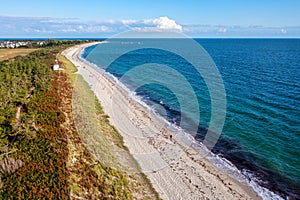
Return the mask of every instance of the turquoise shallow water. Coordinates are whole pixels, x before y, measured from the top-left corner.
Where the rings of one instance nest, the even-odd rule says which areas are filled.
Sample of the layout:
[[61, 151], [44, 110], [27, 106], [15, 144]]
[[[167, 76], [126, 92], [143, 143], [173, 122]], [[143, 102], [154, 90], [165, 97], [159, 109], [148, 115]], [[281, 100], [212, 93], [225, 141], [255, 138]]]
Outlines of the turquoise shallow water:
[[[212, 57], [223, 79], [226, 92], [227, 106], [226, 119], [221, 137], [212, 151], [229, 160], [233, 163], [243, 172], [248, 172], [260, 180], [260, 184], [283, 195], [288, 195], [300, 198], [300, 94], [300, 40], [296, 39], [196, 39]], [[202, 78], [185, 59], [166, 51], [154, 49], [140, 49], [123, 55], [114, 61], [106, 70], [117, 78], [121, 77], [134, 67], [149, 63], [153, 65], [164, 64], [176, 70], [188, 80], [196, 94], [201, 112], [200, 119], [200, 125], [196, 139], [201, 142], [205, 134], [206, 129], [210, 122], [210, 115], [211, 104], [209, 92]], [[195, 123], [196, 116], [194, 112], [186, 113], [181, 112], [180, 105], [176, 96], [170, 89], [158, 84], [149, 84], [139, 88], [136, 92], [149, 106], [158, 104], [164, 107], [164, 111], [157, 110], [167, 119], [174, 124], [180, 124], [180, 117], [183, 115], [189, 118], [190, 124]], [[100, 45], [112, 45], [112, 49], [107, 47], [105, 51], [91, 47], [86, 49], [83, 55], [87, 60], [103, 67], [104, 55], [118, 54], [118, 50], [110, 43]], [[128, 87], [143, 77], [148, 76], [155, 80], [158, 76], [151, 75], [148, 69], [124, 83]], [[184, 96], [184, 87], [175, 79], [166, 79], [167, 83], [182, 87], [183, 98], [188, 102], [190, 97]], [[126, 45], [132, 45], [144, 41], [133, 40], [129, 42], [116, 41], [119, 46]], [[168, 73], [155, 71], [155, 73]]]

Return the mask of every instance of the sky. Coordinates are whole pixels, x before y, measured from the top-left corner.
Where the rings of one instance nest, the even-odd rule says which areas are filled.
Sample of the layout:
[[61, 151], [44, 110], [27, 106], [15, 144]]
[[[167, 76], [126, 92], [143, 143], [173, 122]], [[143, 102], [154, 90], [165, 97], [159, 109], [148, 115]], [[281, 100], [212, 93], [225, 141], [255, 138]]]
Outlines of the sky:
[[48, 0], [41, 1], [31, 0], [0, 0], [1, 9], [0, 16], [0, 38], [9, 37], [108, 37], [121, 32], [129, 30], [146, 31], [176, 31], [192, 37], [286, 37], [300, 37], [300, 0], [295, 0], [224, 0], [152, 0], [148, 1], [144, 0], [133, 0], [129, 1], [113, 0], [108, 1], [96, 0], [82, 1], [72, 0]]

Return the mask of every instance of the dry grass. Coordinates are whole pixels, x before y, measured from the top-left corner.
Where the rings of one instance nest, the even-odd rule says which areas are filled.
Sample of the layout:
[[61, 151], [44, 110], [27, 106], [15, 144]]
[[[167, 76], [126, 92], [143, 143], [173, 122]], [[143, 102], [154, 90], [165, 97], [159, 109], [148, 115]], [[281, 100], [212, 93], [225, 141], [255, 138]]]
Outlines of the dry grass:
[[36, 50], [38, 49], [0, 49], [0, 61], [6, 60], [17, 56], [22, 56], [27, 55], [27, 54]]

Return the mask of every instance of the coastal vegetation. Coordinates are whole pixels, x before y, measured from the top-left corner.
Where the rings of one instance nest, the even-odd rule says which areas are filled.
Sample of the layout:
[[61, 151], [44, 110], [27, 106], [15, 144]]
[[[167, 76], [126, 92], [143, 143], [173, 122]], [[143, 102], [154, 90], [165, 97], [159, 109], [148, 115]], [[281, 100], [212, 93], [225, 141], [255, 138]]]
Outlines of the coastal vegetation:
[[[61, 87], [58, 78], [58, 74], [51, 72], [51, 66], [59, 49], [58, 47], [33, 52], [23, 57], [17, 57], [11, 60], [5, 61], [0, 63], [0, 77], [1, 81], [0, 92], [1, 103], [0, 107], [1, 111], [0, 117], [1, 157], [0, 165], [1, 169], [1, 186], [0, 193], [3, 199], [22, 199], [26, 198], [37, 199], [57, 196], [64, 199], [68, 196], [67, 177], [68, 172], [65, 164], [68, 154], [68, 150], [66, 146], [66, 138], [63, 130], [60, 126], [60, 122], [64, 121], [64, 117], [60, 111], [61, 101], [59, 94]], [[22, 163], [17, 170], [13, 162], [8, 163], [8, 160]], [[28, 98], [28, 92], [33, 86], [35, 89], [32, 95]], [[17, 114], [17, 109], [21, 105], [19, 116]], [[13, 167], [15, 170], [8, 170]]]
[[[24, 56], [19, 56], [0, 62], [0, 195], [2, 199], [74, 199], [78, 198], [95, 199], [159, 199], [157, 194], [143, 173], [128, 173], [120, 164], [117, 157], [109, 144], [113, 143], [127, 155], [129, 154], [121, 136], [114, 127], [109, 124], [108, 116], [104, 113], [99, 103], [82, 77], [73, 73], [77, 70], [69, 61], [59, 54], [63, 49], [82, 42], [78, 41], [68, 42], [54, 41], [49, 46], [32, 52]], [[82, 132], [78, 132], [78, 125], [75, 124], [76, 118], [72, 112], [74, 104], [73, 94], [75, 91], [79, 95], [85, 95], [95, 103], [94, 113], [89, 113], [88, 118], [94, 116], [104, 136], [95, 151], [90, 147], [95, 147], [82, 140]], [[58, 57], [64, 71], [52, 71], [51, 68]], [[97, 157], [98, 153], [104, 155], [114, 163], [113, 165]]]

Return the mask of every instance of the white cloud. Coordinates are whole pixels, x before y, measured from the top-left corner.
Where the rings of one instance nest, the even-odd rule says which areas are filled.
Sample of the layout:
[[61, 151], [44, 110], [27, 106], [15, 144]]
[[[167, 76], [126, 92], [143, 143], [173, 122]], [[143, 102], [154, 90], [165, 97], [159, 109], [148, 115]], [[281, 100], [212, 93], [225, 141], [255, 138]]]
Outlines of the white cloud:
[[155, 24], [158, 29], [170, 31], [177, 31], [182, 32], [182, 27], [181, 25], [176, 23], [175, 20], [169, 19], [169, 18], [165, 16], [166, 17], [160, 17], [156, 19], [152, 20], [153, 24]]
[[227, 31], [227, 29], [225, 28], [220, 28], [219, 27], [218, 32], [222, 33], [226, 33]]
[[165, 16], [157, 18], [153, 19], [135, 20], [123, 20], [113, 21], [115, 25], [124, 25], [124, 26], [129, 28], [130, 29], [140, 31], [172, 31], [181, 32], [183, 31], [183, 27], [174, 20], [171, 19]]
[[287, 30], [283, 28], [280, 30], [281, 33], [286, 34], [287, 32]]
[[85, 30], [85, 32], [92, 33], [106, 32], [110, 32], [110, 28], [106, 26], [102, 25], [99, 25], [95, 26], [88, 26]]
[[122, 24], [127, 25], [129, 25], [134, 24], [139, 22], [136, 20], [121, 20]]
[[80, 30], [84, 30], [84, 27], [81, 25], [79, 25], [78, 28]]
[[79, 31], [77, 29], [73, 28], [66, 28], [64, 29], [60, 29], [59, 32], [68, 33], [76, 33]]

